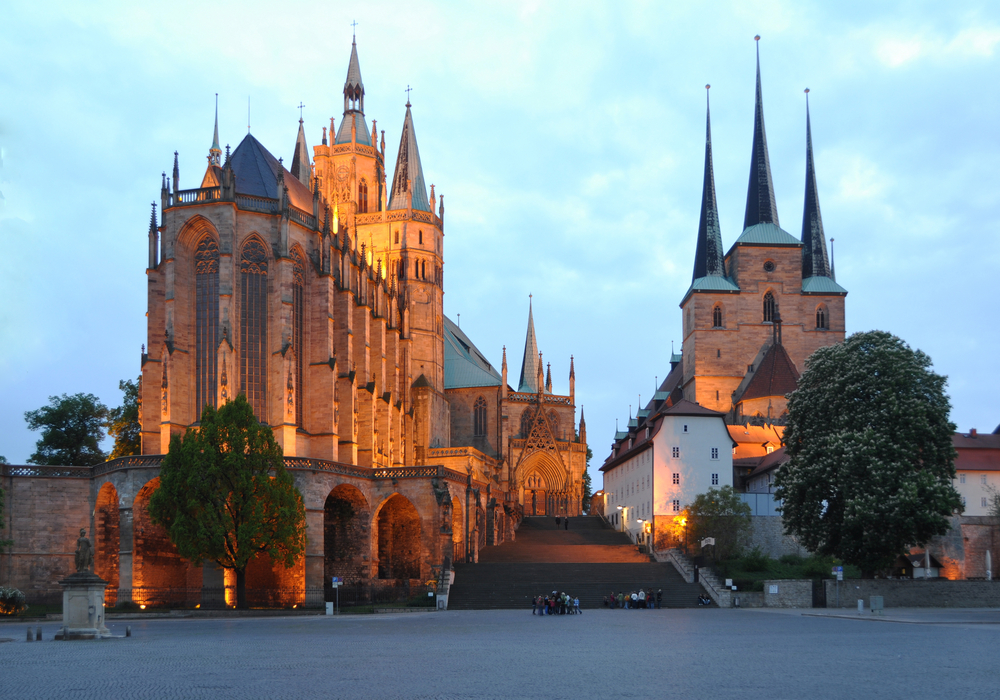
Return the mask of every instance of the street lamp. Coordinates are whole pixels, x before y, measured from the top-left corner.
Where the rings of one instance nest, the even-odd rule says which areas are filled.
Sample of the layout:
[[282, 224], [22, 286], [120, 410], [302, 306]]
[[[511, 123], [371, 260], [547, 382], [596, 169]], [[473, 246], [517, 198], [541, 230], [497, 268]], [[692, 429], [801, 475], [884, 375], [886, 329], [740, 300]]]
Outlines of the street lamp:
[[640, 518], [636, 520], [640, 529], [640, 535], [638, 539], [641, 541], [644, 541], [644, 520]]
[[620, 511], [619, 516], [620, 531], [624, 532], [624, 525], [623, 521], [625, 512], [622, 505], [618, 505], [616, 510]]

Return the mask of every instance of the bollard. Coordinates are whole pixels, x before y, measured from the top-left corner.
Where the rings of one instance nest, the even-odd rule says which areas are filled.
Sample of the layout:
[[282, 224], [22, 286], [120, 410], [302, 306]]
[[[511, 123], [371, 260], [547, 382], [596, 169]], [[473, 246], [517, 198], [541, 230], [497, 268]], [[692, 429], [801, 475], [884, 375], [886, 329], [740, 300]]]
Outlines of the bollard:
[[125, 636], [127, 637], [131, 637], [131, 627], [129, 626], [126, 627], [126, 632]]
[[26, 641], [28, 642], [32, 642], [33, 640], [32, 632], [30, 627], [28, 627], [27, 630], [27, 637]]
[[864, 600], [862, 599], [858, 599], [858, 612], [864, 612]]
[[42, 641], [42, 632], [40, 627], [36, 628], [36, 641]]

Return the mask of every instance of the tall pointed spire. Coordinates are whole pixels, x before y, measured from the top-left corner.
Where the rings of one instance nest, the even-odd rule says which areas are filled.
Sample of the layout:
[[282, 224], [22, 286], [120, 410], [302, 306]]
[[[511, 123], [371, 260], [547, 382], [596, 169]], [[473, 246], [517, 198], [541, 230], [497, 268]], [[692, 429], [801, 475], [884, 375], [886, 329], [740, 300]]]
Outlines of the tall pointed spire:
[[518, 392], [525, 392], [536, 393], [538, 389], [537, 378], [539, 370], [539, 356], [533, 321], [533, 315], [531, 299], [529, 294], [529, 314], [524, 352], [518, 388]]
[[409, 208], [429, 212], [431, 211], [412, 119], [411, 103], [407, 100], [404, 122], [392, 185], [388, 210]]
[[298, 132], [290, 171], [293, 177], [295, 177], [307, 187], [311, 186], [310, 179], [311, 173], [309, 152], [304, 131], [303, 120], [300, 115]]
[[770, 223], [780, 227], [777, 211], [768, 154], [764, 122], [759, 54], [759, 45], [760, 35], [754, 37], [757, 44], [755, 113], [752, 157], [744, 224], [744, 230], [759, 223]]
[[214, 132], [213, 141], [209, 153], [208, 159], [209, 165], [221, 166], [221, 155], [222, 153], [219, 142], [218, 113], [218, 93], [216, 93], [215, 117], [214, 126]]
[[710, 107], [708, 99], [708, 91], [711, 85], [706, 85], [706, 137], [703, 191], [700, 220], [692, 281], [708, 276], [725, 276], [724, 257], [715, 188], [711, 138]]
[[816, 183], [808, 99], [809, 88], [805, 89], [807, 118], [806, 130], [807, 143], [805, 197], [801, 240], [803, 244], [802, 251], [802, 277], [806, 278], [815, 276], [824, 277], [831, 277], [831, 267], [828, 259]]
[[335, 138], [333, 134], [333, 119], [331, 118], [330, 136], [335, 144], [352, 143], [352, 130], [357, 143], [371, 146], [375, 145], [366, 125], [364, 115], [364, 103], [365, 89], [362, 81], [355, 38], [352, 37], [352, 49], [343, 92], [344, 96], [344, 117]]

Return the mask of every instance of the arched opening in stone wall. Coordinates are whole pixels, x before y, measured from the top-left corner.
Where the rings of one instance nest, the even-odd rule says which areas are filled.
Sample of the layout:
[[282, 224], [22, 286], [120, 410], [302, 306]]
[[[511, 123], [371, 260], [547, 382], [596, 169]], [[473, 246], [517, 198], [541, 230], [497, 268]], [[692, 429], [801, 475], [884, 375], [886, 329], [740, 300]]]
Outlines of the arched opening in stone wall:
[[136, 496], [133, 507], [133, 576], [131, 598], [136, 604], [155, 605], [182, 604], [199, 602], [202, 583], [202, 569], [182, 559], [164, 527], [152, 523], [148, 511], [149, 500], [159, 484], [159, 476], [145, 484]]
[[[247, 602], [252, 607], [286, 607], [303, 604], [305, 600], [305, 575], [304, 556], [295, 562], [291, 568], [286, 568], [283, 562], [275, 562], [265, 553], [260, 553], [247, 564], [246, 575]], [[235, 571], [232, 577], [232, 598], [235, 603]]]
[[452, 562], [464, 562], [464, 515], [461, 500], [457, 497], [452, 497], [452, 541], [453, 545]]
[[332, 593], [331, 580], [334, 575], [348, 581], [367, 580], [370, 574], [369, 564], [366, 559], [370, 549], [370, 508], [362, 492], [351, 484], [340, 484], [329, 493], [324, 506], [324, 584], [327, 594]]
[[393, 494], [380, 506], [376, 519], [374, 548], [377, 556], [377, 579], [421, 579], [421, 569], [422, 547], [420, 517], [414, 505], [406, 498], [399, 494]]
[[105, 595], [106, 605], [112, 606], [116, 604], [119, 581], [119, 563], [120, 539], [118, 494], [113, 484], [105, 483], [98, 492], [94, 515], [95, 534], [94, 551], [94, 571], [96, 575], [108, 582]]

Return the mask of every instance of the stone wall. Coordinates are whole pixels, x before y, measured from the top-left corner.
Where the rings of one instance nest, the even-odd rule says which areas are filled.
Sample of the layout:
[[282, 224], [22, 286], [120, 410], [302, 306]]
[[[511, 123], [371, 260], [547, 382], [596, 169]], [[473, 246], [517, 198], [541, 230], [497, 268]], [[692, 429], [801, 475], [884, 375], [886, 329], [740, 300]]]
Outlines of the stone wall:
[[4, 514], [6, 529], [2, 532], [3, 538], [12, 540], [13, 544], [0, 558], [0, 583], [18, 588], [24, 592], [29, 605], [33, 603], [57, 604], [62, 600], [62, 589], [57, 582], [75, 571], [74, 554], [81, 527], [92, 538], [89, 479], [68, 477], [34, 477], [30, 478], [3, 478], [3, 484], [8, 496]]
[[[864, 599], [866, 610], [870, 605], [871, 596], [883, 596], [885, 607], [1000, 607], [1000, 581], [991, 581], [905, 580], [871, 579], [854, 579], [840, 582], [840, 608], [856, 609], [858, 599]], [[828, 608], [837, 608], [837, 596], [836, 581], [824, 580]]]
[[811, 579], [802, 580], [768, 580], [764, 582], [764, 607], [787, 608], [812, 608], [812, 589], [813, 583]]
[[781, 516], [751, 516], [752, 528], [750, 547], [759, 547], [767, 555], [776, 559], [784, 555], [792, 554], [802, 556], [809, 556], [809, 552], [792, 537], [784, 534]]

